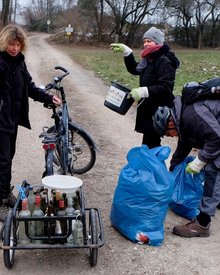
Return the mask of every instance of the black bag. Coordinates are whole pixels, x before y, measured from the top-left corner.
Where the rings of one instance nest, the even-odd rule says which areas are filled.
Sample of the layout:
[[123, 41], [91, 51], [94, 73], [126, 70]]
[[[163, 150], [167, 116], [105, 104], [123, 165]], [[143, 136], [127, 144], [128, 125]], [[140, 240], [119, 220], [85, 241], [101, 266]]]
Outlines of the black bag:
[[200, 100], [209, 99], [220, 99], [220, 77], [216, 77], [211, 79], [210, 79], [203, 82], [190, 82], [184, 85], [183, 89], [182, 90], [182, 103], [188, 105]]

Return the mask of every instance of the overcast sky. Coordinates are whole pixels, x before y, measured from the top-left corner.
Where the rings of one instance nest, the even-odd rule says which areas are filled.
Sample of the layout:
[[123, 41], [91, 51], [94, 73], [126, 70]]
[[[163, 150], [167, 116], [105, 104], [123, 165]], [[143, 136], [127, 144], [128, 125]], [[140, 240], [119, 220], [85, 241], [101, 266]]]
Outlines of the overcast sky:
[[30, 0], [18, 0], [18, 3], [23, 6], [24, 6], [29, 3], [30, 3]]
[[[24, 7], [30, 4], [32, 2], [29, 0], [17, 0], [17, 4], [18, 4], [22, 7]], [[16, 23], [20, 24], [24, 24], [25, 23], [23, 17], [20, 15], [18, 14], [16, 16]], [[18, 12], [20, 11], [16, 12], [18, 13]]]

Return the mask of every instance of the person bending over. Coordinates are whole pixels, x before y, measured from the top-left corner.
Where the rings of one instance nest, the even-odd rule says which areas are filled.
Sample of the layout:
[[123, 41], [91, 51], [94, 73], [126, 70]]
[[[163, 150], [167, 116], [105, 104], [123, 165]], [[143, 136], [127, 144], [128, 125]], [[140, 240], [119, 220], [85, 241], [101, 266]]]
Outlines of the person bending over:
[[173, 233], [183, 237], [208, 237], [210, 234], [210, 227], [211, 217], [215, 215], [216, 208], [220, 201], [220, 126], [220, 100], [214, 99], [202, 100], [186, 106], [182, 107], [181, 97], [177, 96], [171, 109], [165, 106], [158, 108], [153, 117], [153, 123], [156, 131], [161, 137], [165, 135], [170, 137], [179, 136], [178, 140], [177, 147], [171, 159], [170, 170], [171, 171], [186, 158], [193, 148], [199, 149], [199, 153], [193, 161], [187, 164], [185, 172], [194, 174], [199, 172], [204, 168], [205, 179], [204, 186], [204, 190], [200, 205], [200, 212], [194, 220], [184, 225], [178, 225], [173, 228]]

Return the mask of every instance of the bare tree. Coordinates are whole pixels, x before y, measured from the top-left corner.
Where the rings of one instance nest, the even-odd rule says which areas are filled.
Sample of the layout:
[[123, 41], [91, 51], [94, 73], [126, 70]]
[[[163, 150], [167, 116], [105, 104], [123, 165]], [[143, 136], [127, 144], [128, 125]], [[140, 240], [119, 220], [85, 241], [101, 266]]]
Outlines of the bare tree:
[[156, 10], [158, 6], [162, 1], [158, 0], [120, 0], [104, 0], [109, 6], [111, 8], [111, 12], [115, 22], [115, 26], [112, 32], [115, 36], [115, 41], [125, 40], [128, 45], [133, 45], [134, 37], [147, 15], [153, 15]]
[[8, 24], [10, 12], [10, 8], [11, 0], [2, 0], [2, 11], [1, 15], [2, 25], [4, 26]]
[[88, 25], [90, 29], [90, 31], [93, 31], [93, 36], [97, 37], [99, 41], [103, 41], [103, 35], [104, 31], [103, 30], [105, 25], [103, 21], [104, 15], [104, 0], [79, 0], [77, 6], [78, 10], [81, 15], [82, 18], [84, 18]]
[[207, 3], [207, 1], [196, 0], [195, 3], [195, 15], [197, 28], [198, 38], [198, 49], [201, 49], [203, 37], [204, 29], [206, 23], [208, 19], [212, 12], [212, 6]]
[[172, 18], [175, 22], [176, 28], [176, 38], [180, 41], [182, 40], [187, 46], [191, 46], [199, 48], [199, 49], [203, 46], [205, 37], [210, 36], [208, 33], [210, 33], [209, 29], [212, 28], [211, 34], [211, 40], [214, 44], [214, 40], [219, 24], [219, 18], [220, 0], [180, 0], [166, 0], [165, 3], [167, 12]]
[[219, 35], [220, 37], [220, 0], [206, 0], [207, 4], [210, 5], [210, 16], [208, 21], [207, 22], [207, 27], [210, 26], [210, 30], [208, 29], [204, 35], [205, 40], [207, 40], [206, 45], [209, 46], [214, 47], [218, 45], [218, 43], [220, 40]]

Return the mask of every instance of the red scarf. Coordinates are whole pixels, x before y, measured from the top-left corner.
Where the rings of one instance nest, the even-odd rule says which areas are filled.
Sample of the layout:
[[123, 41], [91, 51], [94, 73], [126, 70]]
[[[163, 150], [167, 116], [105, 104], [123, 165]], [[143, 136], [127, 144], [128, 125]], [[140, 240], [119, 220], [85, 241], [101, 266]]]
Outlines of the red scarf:
[[142, 58], [146, 57], [159, 50], [163, 45], [153, 45], [155, 46], [151, 46], [144, 48], [145, 49], [141, 52], [141, 56]]

